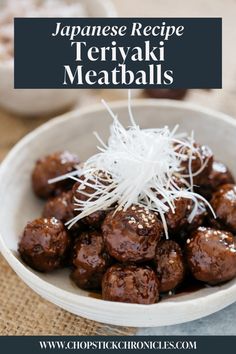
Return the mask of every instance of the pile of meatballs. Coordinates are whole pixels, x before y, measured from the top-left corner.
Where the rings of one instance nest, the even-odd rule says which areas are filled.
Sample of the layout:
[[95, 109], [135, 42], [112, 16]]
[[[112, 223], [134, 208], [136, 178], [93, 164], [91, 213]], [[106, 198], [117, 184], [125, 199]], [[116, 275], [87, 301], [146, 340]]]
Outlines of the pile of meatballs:
[[[143, 304], [152, 304], [158, 302], [166, 294], [173, 294], [185, 284], [194, 279], [204, 285], [214, 285], [221, 284], [234, 278], [236, 273], [236, 187], [233, 176], [224, 164], [215, 160], [209, 147], [195, 144], [197, 153], [191, 161], [195, 191], [209, 201], [216, 214], [216, 219], [204, 205], [197, 211], [191, 223], [188, 220], [194, 204], [188, 199], [180, 198], [175, 200], [175, 212], [171, 211], [166, 212], [165, 216], [168, 228], [169, 239], [166, 238], [160, 216], [144, 207], [132, 205], [126, 210], [119, 210], [114, 213], [113, 209], [97, 211], [82, 219], [69, 229], [64, 225], [76, 215], [73, 199], [84, 200], [94, 193], [92, 186], [82, 188], [80, 183], [69, 179], [49, 184], [48, 180], [75, 171], [80, 163], [77, 156], [66, 151], [54, 153], [40, 159], [36, 163], [32, 173], [32, 188], [37, 197], [46, 200], [41, 217], [26, 224], [19, 242], [19, 253], [25, 263], [39, 272], [50, 272], [63, 267], [69, 267], [71, 271], [70, 276], [73, 282], [80, 288], [95, 291], [100, 291], [104, 300]], [[188, 172], [189, 161], [184, 161], [182, 168]], [[201, 172], [194, 175], [203, 166]]]

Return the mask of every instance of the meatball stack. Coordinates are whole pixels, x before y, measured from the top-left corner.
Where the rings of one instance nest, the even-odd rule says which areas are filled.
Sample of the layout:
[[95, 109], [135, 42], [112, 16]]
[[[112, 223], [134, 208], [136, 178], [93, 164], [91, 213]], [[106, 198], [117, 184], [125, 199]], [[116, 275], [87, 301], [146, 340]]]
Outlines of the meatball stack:
[[[53, 153], [37, 161], [32, 174], [32, 186], [37, 197], [46, 200], [41, 218], [28, 223], [23, 232], [19, 245], [19, 252], [22, 258], [29, 266], [38, 271], [49, 272], [62, 267], [71, 267], [71, 280], [80, 288], [101, 291], [103, 300], [144, 304], [152, 304], [158, 301], [163, 294], [172, 294], [190, 278], [209, 285], [216, 285], [232, 279], [236, 276], [236, 186], [232, 175], [224, 164], [214, 160], [212, 152], [208, 147], [195, 144], [196, 154], [188, 161], [182, 162], [182, 173], [187, 176], [190, 162], [195, 192], [205, 197], [210, 203], [216, 214], [216, 219], [203, 203], [190, 219], [194, 205], [191, 200], [183, 198], [175, 199], [175, 210], [169, 210], [165, 215], [169, 238], [165, 237], [163, 224], [160, 216], [144, 206], [132, 205], [126, 210], [115, 207], [105, 210], [99, 210], [87, 216], [68, 229], [65, 224], [79, 213], [76, 209], [74, 203], [80, 201], [86, 201], [95, 190], [91, 181], [88, 187], [68, 179], [49, 184], [49, 180], [76, 170], [80, 162], [77, 156], [66, 151]], [[102, 183], [108, 183], [102, 171]], [[177, 182], [181, 185], [181, 180]]]

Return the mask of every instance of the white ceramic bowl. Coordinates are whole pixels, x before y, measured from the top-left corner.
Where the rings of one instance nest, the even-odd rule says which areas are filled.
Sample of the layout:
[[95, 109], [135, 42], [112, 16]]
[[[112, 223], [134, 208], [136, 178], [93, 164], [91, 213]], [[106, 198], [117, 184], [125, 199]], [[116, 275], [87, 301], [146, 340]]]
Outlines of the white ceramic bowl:
[[[20, 234], [26, 222], [40, 215], [42, 208], [42, 203], [32, 193], [30, 181], [30, 176], [35, 160], [41, 156], [59, 149], [68, 149], [80, 155], [84, 160], [96, 151], [96, 140], [92, 133], [95, 129], [105, 139], [109, 132], [110, 117], [101, 104], [91, 108], [68, 113], [45, 124], [28, 135], [15, 146], [3, 162], [0, 171], [0, 198], [1, 202], [0, 213], [0, 248], [2, 253], [11, 266], [24, 282], [45, 298], [63, 308], [75, 314], [91, 319], [111, 324], [130, 326], [158, 326], [176, 324], [196, 319], [210, 314], [223, 308], [236, 300], [236, 279], [221, 286], [203, 289], [192, 293], [184, 294], [170, 298], [153, 305], [143, 305], [108, 302], [92, 297], [90, 293], [79, 289], [70, 281], [67, 270], [63, 270], [50, 274], [42, 274], [34, 271], [25, 265], [19, 258], [17, 252], [17, 246]], [[212, 148], [216, 157], [226, 163], [236, 176], [236, 139], [236, 120], [225, 115], [182, 102], [155, 100], [133, 100], [133, 109], [136, 120], [144, 127], [162, 127], [166, 125], [173, 126], [180, 123], [180, 130], [190, 132], [195, 130], [197, 142], [209, 144]], [[123, 122], [127, 122], [127, 102], [117, 102], [110, 105]]]
[[[0, 62], [0, 106], [14, 113], [22, 115], [39, 115], [59, 111], [68, 107], [68, 108], [78, 101], [80, 90], [76, 89], [18, 89], [14, 89], [14, 67], [13, 60]], [[88, 12], [88, 17], [116, 17], [116, 11], [111, 0], [85, 0], [86, 11]], [[1, 4], [0, 6], [0, 12], [1, 10]], [[76, 14], [74, 14], [75, 18]]]

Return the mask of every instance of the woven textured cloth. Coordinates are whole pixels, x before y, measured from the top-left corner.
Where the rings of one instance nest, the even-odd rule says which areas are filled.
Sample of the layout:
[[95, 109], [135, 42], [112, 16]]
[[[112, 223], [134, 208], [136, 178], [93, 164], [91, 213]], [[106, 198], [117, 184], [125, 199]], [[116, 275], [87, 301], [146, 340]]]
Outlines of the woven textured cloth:
[[126, 328], [106, 325], [82, 318], [69, 313], [43, 299], [22, 282], [9, 266], [2, 256], [0, 256], [0, 335], [87, 335], [131, 335], [135, 333], [135, 329], [131, 328]]

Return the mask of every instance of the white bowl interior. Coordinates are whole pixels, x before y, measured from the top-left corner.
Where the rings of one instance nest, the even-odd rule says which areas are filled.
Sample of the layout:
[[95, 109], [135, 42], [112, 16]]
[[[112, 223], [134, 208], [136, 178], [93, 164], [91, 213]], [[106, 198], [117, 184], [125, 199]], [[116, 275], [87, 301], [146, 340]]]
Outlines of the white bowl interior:
[[[141, 327], [174, 324], [198, 318], [216, 311], [226, 306], [234, 301], [236, 297], [236, 280], [231, 281], [219, 287], [201, 289], [197, 292], [182, 294], [181, 296], [171, 297], [157, 304], [148, 306], [105, 302], [97, 299], [90, 293], [79, 289], [71, 282], [68, 276], [68, 270], [62, 270], [49, 274], [43, 274], [35, 272], [23, 264], [17, 254], [17, 246], [21, 232], [27, 221], [34, 219], [41, 214], [43, 203], [35, 197], [31, 189], [31, 171], [37, 158], [57, 150], [67, 149], [79, 155], [83, 161], [96, 151], [97, 142], [92, 132], [97, 131], [105, 140], [109, 133], [110, 115], [100, 106], [88, 110], [71, 112], [42, 126], [30, 134], [17, 144], [2, 164], [0, 172], [0, 197], [1, 201], [0, 216], [0, 233], [1, 237], [0, 246], [3, 254], [14, 269], [23, 280], [37, 292], [49, 300], [74, 313], [103, 322], [121, 325], [128, 325]], [[190, 132], [194, 130], [197, 141], [209, 145], [213, 150], [217, 159], [224, 161], [236, 176], [236, 166], [235, 162], [236, 148], [236, 122], [231, 118], [187, 104], [179, 102], [147, 100], [138, 100], [133, 102], [133, 110], [136, 121], [143, 127], [159, 127], [180, 125], [180, 131]], [[114, 112], [118, 114], [122, 122], [128, 124], [127, 104], [125, 102], [112, 104]]]

